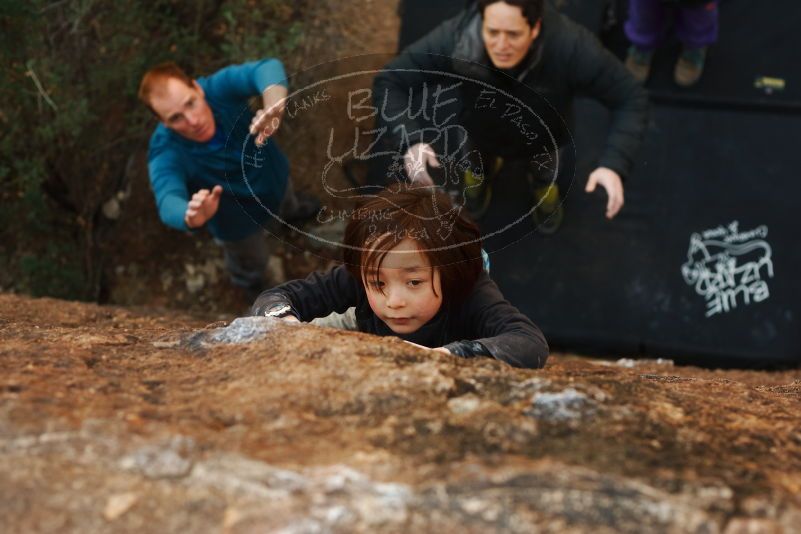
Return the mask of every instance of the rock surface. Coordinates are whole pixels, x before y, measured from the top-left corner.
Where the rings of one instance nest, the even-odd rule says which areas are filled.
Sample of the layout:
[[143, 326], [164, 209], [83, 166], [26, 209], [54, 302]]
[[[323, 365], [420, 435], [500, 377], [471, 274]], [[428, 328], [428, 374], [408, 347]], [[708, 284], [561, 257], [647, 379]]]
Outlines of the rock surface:
[[488, 359], [462, 360], [408, 346], [397, 340], [260, 318], [207, 326], [196, 318], [0, 294], [0, 516], [7, 532], [466, 532], [798, 532], [801, 524], [801, 372], [710, 371], [650, 361], [617, 363], [554, 355], [543, 371], [518, 370]]

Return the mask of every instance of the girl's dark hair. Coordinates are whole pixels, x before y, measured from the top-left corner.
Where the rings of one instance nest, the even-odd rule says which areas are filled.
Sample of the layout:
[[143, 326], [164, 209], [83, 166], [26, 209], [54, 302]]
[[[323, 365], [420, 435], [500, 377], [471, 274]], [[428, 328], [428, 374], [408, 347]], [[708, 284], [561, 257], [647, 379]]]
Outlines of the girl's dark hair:
[[521, 8], [523, 15], [527, 20], [530, 26], [532, 27], [542, 18], [544, 0], [479, 0], [477, 2], [479, 10], [483, 17], [486, 7], [497, 2], [502, 1], [507, 4]]
[[344, 238], [345, 249], [344, 258], [348, 271], [361, 283], [367, 271], [378, 271], [387, 253], [407, 237], [414, 240], [433, 268], [439, 268], [444, 301], [460, 303], [468, 296], [483, 269], [480, 231], [476, 224], [469, 219], [461, 206], [454, 206], [448, 194], [433, 187], [422, 187], [399, 183], [369, 199], [354, 210], [352, 217], [346, 228]]

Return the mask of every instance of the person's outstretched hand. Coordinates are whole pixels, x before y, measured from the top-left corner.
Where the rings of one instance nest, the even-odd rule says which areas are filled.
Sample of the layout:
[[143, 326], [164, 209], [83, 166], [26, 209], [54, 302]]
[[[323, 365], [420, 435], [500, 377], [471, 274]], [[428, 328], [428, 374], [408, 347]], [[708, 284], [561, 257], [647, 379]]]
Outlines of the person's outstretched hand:
[[223, 189], [220, 185], [216, 185], [211, 192], [207, 189], [202, 189], [193, 194], [192, 198], [189, 202], [185, 215], [185, 223], [190, 228], [197, 228], [203, 226], [207, 221], [213, 217], [218, 209], [220, 199]]
[[404, 340], [404, 342], [415, 347], [426, 350], [434, 351], [450, 355], [453, 355], [447, 348], [443, 347], [430, 348], [410, 341]]
[[249, 130], [250, 134], [256, 136], [255, 142], [258, 147], [264, 144], [268, 138], [275, 134], [279, 127], [286, 107], [287, 89], [281, 85], [272, 85], [265, 89], [263, 93], [263, 109], [258, 110], [255, 114], [251, 122]]
[[412, 183], [424, 186], [434, 185], [431, 177], [427, 171], [427, 164], [434, 168], [438, 168], [441, 166], [432, 147], [425, 143], [418, 143], [409, 148], [404, 157], [404, 166], [407, 174]]
[[605, 215], [609, 219], [613, 219], [624, 205], [624, 190], [621, 178], [615, 171], [605, 167], [599, 167], [590, 174], [585, 190], [588, 194], [595, 190], [597, 185], [601, 185], [607, 192], [608, 198]]

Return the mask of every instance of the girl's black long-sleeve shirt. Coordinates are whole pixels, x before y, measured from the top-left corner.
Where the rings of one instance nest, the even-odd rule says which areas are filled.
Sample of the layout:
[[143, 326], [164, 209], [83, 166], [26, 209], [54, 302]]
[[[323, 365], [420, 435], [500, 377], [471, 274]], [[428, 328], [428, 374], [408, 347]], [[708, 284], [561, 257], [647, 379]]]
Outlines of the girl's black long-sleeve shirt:
[[397, 334], [375, 315], [370, 306], [363, 285], [352, 276], [344, 266], [339, 266], [326, 273], [313, 273], [305, 279], [291, 281], [263, 292], [256, 300], [251, 310], [253, 315], [262, 315], [278, 307], [289, 306], [293, 314], [304, 323], [334, 312], [343, 313], [353, 306], [359, 331], [384, 336], [393, 336], [431, 348], [445, 347], [455, 354], [468, 357], [484, 354], [520, 368], [540, 368], [544, 366], [549, 352], [547, 343], [540, 329], [530, 320], [504, 298], [497, 286], [486, 273], [482, 272], [467, 298], [458, 304], [444, 302], [438, 313], [418, 330], [410, 334]]

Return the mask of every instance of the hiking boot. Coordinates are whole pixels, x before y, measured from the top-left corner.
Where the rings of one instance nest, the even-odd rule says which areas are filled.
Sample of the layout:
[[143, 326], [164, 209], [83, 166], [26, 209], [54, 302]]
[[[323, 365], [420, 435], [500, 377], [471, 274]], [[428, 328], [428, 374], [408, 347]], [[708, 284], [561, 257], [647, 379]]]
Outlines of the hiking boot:
[[653, 51], [640, 48], [633, 45], [628, 50], [627, 57], [625, 61], [625, 66], [639, 83], [644, 83], [649, 77], [653, 55]]
[[492, 189], [491, 180], [500, 170], [503, 164], [503, 159], [498, 156], [494, 161], [489, 173], [485, 173], [481, 175], [475, 173], [469, 168], [465, 170], [463, 178], [464, 180], [464, 190], [465, 206], [474, 220], [479, 220], [485, 215], [489, 208], [491, 199]]
[[689, 48], [685, 47], [676, 63], [674, 73], [674, 79], [676, 84], [682, 87], [690, 87], [696, 84], [700, 78], [703, 72], [707, 50], [707, 47], [693, 48]]
[[534, 194], [535, 208], [532, 215], [536, 231], [541, 234], [546, 235], [554, 234], [560, 228], [563, 218], [563, 209], [558, 187], [559, 186], [555, 183], [534, 188]]

